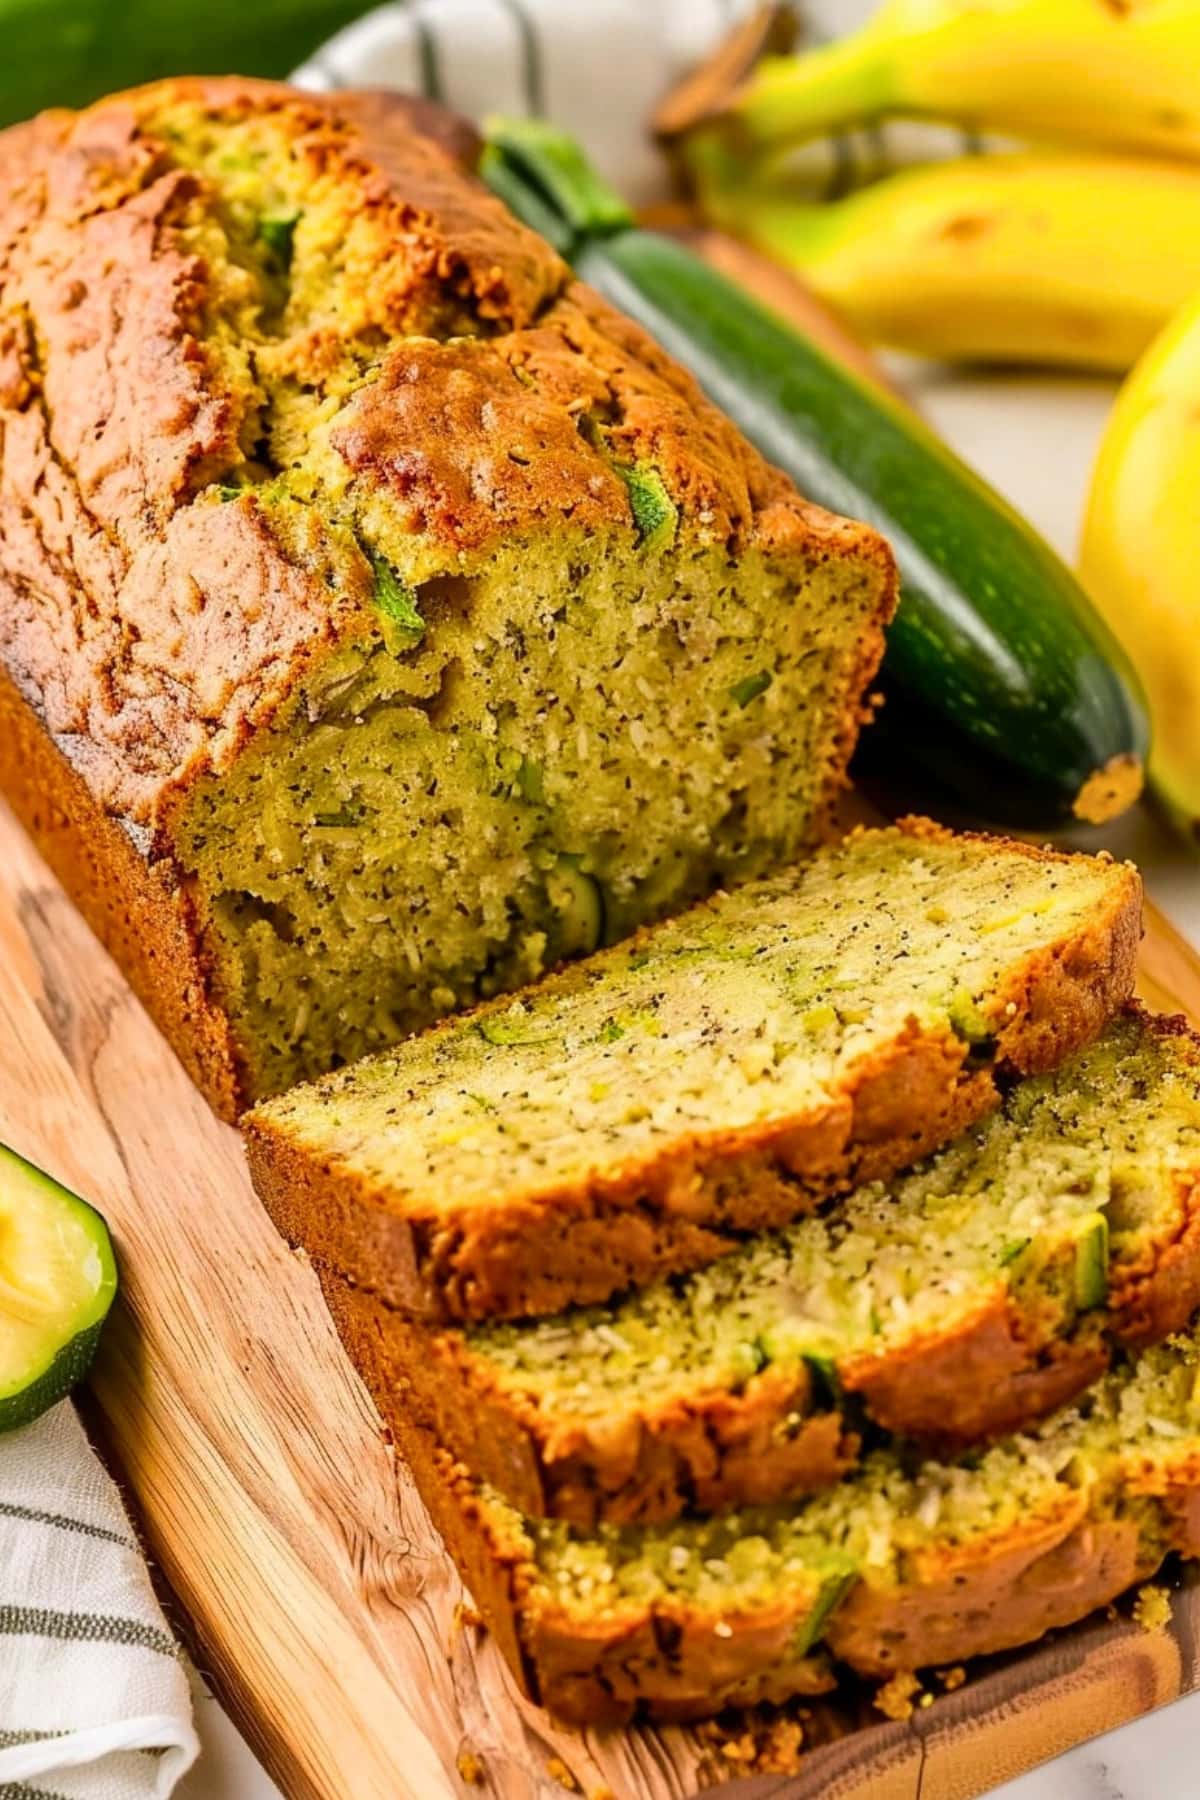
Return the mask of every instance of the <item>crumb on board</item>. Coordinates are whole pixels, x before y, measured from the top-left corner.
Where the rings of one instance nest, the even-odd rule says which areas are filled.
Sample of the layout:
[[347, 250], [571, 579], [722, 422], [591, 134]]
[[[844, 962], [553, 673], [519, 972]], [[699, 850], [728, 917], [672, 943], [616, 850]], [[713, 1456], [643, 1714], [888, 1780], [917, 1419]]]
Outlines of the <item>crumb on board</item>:
[[603, 1787], [592, 1791], [588, 1796], [588, 1800], [616, 1800], [616, 1796], [611, 1789], [607, 1787]]
[[729, 1762], [752, 1764], [756, 1754], [755, 1740], [752, 1733], [748, 1731], [738, 1736], [730, 1736], [723, 1740], [718, 1747], [721, 1755]]
[[803, 1726], [798, 1719], [785, 1717], [775, 1720], [761, 1743], [755, 1765], [757, 1773], [787, 1775], [795, 1773], [801, 1760], [804, 1738]]
[[483, 1784], [485, 1773], [483, 1761], [475, 1752], [465, 1746], [459, 1751], [456, 1761], [457, 1770], [462, 1781], [469, 1786], [479, 1786]]
[[1137, 1625], [1144, 1631], [1151, 1632], [1162, 1629], [1170, 1622], [1172, 1615], [1172, 1605], [1170, 1595], [1164, 1587], [1148, 1583], [1140, 1588], [1134, 1603], [1132, 1616]]
[[873, 1702], [876, 1709], [885, 1717], [894, 1721], [902, 1721], [911, 1717], [914, 1710], [914, 1697], [920, 1693], [920, 1681], [916, 1675], [907, 1671], [899, 1671], [877, 1690]]
[[963, 1686], [967, 1679], [967, 1671], [961, 1663], [951, 1667], [936, 1671], [936, 1675], [945, 1692], [949, 1693], [955, 1691]]
[[804, 1717], [809, 1716], [806, 1709], [792, 1710], [770, 1717], [753, 1714], [737, 1715], [735, 1725], [715, 1719], [697, 1725], [697, 1735], [722, 1761], [722, 1772], [729, 1774], [728, 1765], [734, 1764], [739, 1772], [766, 1775], [793, 1775], [799, 1770], [804, 1744]]
[[546, 1764], [548, 1774], [565, 1790], [571, 1792], [579, 1791], [577, 1781], [568, 1766], [560, 1759], [552, 1756]]
[[487, 1631], [482, 1616], [468, 1599], [457, 1604], [452, 1615], [447, 1638], [447, 1654], [452, 1656], [464, 1631], [470, 1630]]

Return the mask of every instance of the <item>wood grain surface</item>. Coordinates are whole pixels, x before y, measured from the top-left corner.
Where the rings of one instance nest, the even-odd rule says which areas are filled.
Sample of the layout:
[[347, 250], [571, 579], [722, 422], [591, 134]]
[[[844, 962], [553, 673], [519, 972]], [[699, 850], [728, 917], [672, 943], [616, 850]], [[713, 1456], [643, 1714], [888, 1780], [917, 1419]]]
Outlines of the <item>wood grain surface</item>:
[[[403, 1470], [396, 1468], [366, 1396], [341, 1351], [309, 1268], [278, 1241], [249, 1186], [236, 1133], [214, 1120], [128, 989], [5, 809], [0, 813], [0, 1137], [98, 1204], [114, 1227], [124, 1286], [93, 1379], [104, 1437], [139, 1514], [147, 1545], [185, 1613], [198, 1658], [287, 1796], [342, 1800], [432, 1800], [472, 1792], [515, 1800], [561, 1800], [565, 1771], [581, 1794], [627, 1800], [676, 1800], [737, 1772], [738, 1764], [688, 1730], [576, 1735], [556, 1728], [520, 1698], [487, 1635], [454, 1621], [462, 1589]], [[797, 1777], [758, 1775], [725, 1788], [726, 1800], [962, 1800], [1080, 1740], [1196, 1686], [1200, 1591], [1187, 1584], [1176, 1599], [1172, 1629], [1151, 1636], [1122, 1621], [1099, 1620], [995, 1665], [902, 1724], [826, 1707], [809, 1724], [816, 1746]], [[1147, 996], [1200, 1017], [1200, 960], [1152, 911], [1143, 959]], [[458, 1773], [461, 1752], [479, 1759], [483, 1782], [470, 1789]]]

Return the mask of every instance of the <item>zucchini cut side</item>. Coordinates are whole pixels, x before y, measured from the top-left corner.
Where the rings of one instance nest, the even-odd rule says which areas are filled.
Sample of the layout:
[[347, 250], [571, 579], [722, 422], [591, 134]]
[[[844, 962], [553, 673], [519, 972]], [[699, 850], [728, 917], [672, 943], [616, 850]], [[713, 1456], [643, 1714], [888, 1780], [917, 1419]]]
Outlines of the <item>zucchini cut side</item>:
[[111, 1240], [103, 1218], [90, 1205], [11, 1150], [0, 1145], [0, 1433], [28, 1424], [66, 1395], [86, 1372], [117, 1289], [117, 1272]]

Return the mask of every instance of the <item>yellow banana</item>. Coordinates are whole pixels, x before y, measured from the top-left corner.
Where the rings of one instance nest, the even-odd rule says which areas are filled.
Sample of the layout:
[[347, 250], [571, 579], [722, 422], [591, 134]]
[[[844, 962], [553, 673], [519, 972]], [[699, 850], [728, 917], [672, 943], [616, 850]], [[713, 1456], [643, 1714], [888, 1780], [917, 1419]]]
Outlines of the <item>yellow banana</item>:
[[1195, 0], [888, 0], [861, 31], [799, 56], [766, 58], [719, 112], [743, 143], [762, 148], [793, 143], [884, 114], [935, 117], [1050, 141], [1118, 146], [1200, 159], [1200, 7]]
[[750, 179], [712, 142], [693, 145], [692, 165], [701, 207], [711, 219], [793, 268], [863, 336], [910, 352], [952, 359], [1039, 362], [1122, 371], [1128, 369], [1182, 303], [1200, 289], [1200, 170], [1180, 163], [1036, 152], [966, 158], [909, 169], [826, 206], [805, 202], [780, 178]]
[[1105, 433], [1093, 475], [1083, 533], [1080, 563], [1084, 584], [1141, 675], [1152, 710], [1155, 734], [1150, 763], [1151, 779], [1173, 816], [1194, 839], [1200, 836], [1200, 504], [1200, 299], [1183, 310], [1151, 348], [1123, 386]]

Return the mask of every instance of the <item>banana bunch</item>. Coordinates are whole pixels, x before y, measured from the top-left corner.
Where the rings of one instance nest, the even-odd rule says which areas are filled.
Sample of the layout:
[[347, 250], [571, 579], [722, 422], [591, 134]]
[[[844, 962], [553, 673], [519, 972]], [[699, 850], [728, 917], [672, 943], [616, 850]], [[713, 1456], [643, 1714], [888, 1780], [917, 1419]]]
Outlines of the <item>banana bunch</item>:
[[[1200, 182], [1200, 0], [887, 0], [863, 31], [798, 56], [761, 55], [771, 37], [750, 37], [665, 106], [659, 126], [683, 157], [708, 216], [798, 271], [814, 290], [870, 339], [934, 356], [1133, 369], [1117, 401], [1094, 472], [1081, 550], [1082, 581], [1141, 676], [1155, 721], [1150, 777], [1172, 816], [1200, 842]], [[812, 204], [786, 163], [790, 151], [806, 141], [891, 115], [936, 119], [1023, 138], [1029, 146], [910, 168], [829, 204]]]
[[1151, 780], [1170, 813], [1193, 840], [1200, 838], [1200, 506], [1200, 302], [1197, 298], [1182, 311], [1134, 370], [1122, 389], [1106, 430], [1092, 479], [1079, 561], [1085, 586], [1141, 675], [1155, 718], [1155, 738], [1150, 764]]
[[887, 0], [859, 32], [800, 56], [769, 56], [719, 110], [743, 147], [760, 149], [789, 145], [885, 114], [947, 120], [1039, 140], [1119, 146], [1160, 156], [1200, 158], [1200, 10], [1193, 0]]
[[1200, 289], [1200, 168], [1167, 164], [1153, 166], [1125, 157], [1032, 152], [958, 159], [910, 168], [829, 204], [807, 204], [784, 180], [731, 180], [711, 153], [696, 165], [706, 216], [791, 268], [861, 336], [904, 351], [949, 359], [1034, 362], [1123, 372], [1128, 369], [1182, 304]]
[[[887, 0], [867, 26], [849, 38], [795, 56], [766, 56], [732, 92], [710, 92], [678, 146], [706, 215], [792, 267], [866, 337], [902, 349], [949, 358], [1033, 361], [1124, 371], [1200, 282], [1200, 0]], [[1071, 147], [970, 156], [902, 171], [829, 205], [810, 203], [786, 173], [785, 152], [815, 136], [891, 114], [938, 118]]]

